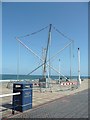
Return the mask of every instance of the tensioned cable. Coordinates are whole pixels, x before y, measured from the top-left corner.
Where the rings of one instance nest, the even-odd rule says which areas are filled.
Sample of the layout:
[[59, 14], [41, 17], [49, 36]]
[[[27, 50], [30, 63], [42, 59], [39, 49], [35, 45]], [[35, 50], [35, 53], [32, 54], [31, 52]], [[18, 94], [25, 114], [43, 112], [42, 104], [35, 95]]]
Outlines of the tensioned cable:
[[[44, 60], [41, 58], [39, 57], [41, 56], [39, 56], [32, 50], [27, 46], [18, 38], [16, 36], [16, 40], [18, 40], [18, 42], [19, 42], [27, 49], [38, 58], [42, 61]], [[47, 65], [51, 67], [49, 68], [51, 68], [55, 71], [60, 74], [66, 79], [67, 79], [63, 74], [59, 72], [54, 68], [50, 65], [48, 64]]]
[[28, 36], [36, 34], [44, 30], [50, 26], [47, 26], [35, 32], [33, 32], [29, 34], [23, 36], [17, 37], [20, 38], [28, 37]]
[[[52, 26], [54, 30], [67, 39], [71, 41], [72, 41], [73, 44], [73, 47], [74, 47], [74, 40], [73, 40], [57, 29], [56, 27]], [[70, 78], [71, 78], [71, 65], [70, 65]], [[70, 63], [71, 63], [71, 52], [70, 52]], [[73, 58], [74, 58], [74, 53], [73, 53]], [[70, 50], [71, 51], [71, 50]]]
[[[30, 34], [26, 34], [28, 35], [17, 37], [20, 38], [28, 37], [28, 36], [36, 34], [42, 31], [47, 28], [49, 27], [47, 26], [37, 31]], [[54, 30], [55, 30], [64, 37], [71, 41], [74, 41], [72, 40], [63, 33], [61, 32], [53, 26]], [[40, 66], [41, 66], [41, 65], [40, 64]]]
[[[74, 40], [73, 40], [60, 31], [55, 27], [52, 25], [53, 29], [61, 35], [67, 39], [71, 41], [72, 41], [73, 47], [74, 49]], [[73, 52], [73, 56], [74, 58], [74, 54]]]
[[[49, 27], [49, 25], [35, 32], [33, 32], [29, 34], [22, 36], [18, 36], [18, 38], [22, 38], [27, 37], [31, 35], [37, 34], [38, 33]], [[59, 33], [61, 35], [69, 40], [70, 40], [74, 41], [72, 39], [67, 36], [62, 32], [56, 28], [56, 27], [52, 25], [53, 29]]]
[[[47, 61], [48, 63], [50, 59], [51, 62], [51, 59], [55, 58], [59, 53], [69, 46], [72, 42], [71, 40], [71, 42], [64, 46], [65, 47], [60, 50], [48, 60]], [[29, 73], [26, 75], [29, 75], [38, 69], [43, 65], [44, 65], [44, 63], [42, 64], [33, 70]]]
[[73, 41], [73, 40], [60, 31], [55, 27], [52, 25], [53, 29], [61, 35], [71, 41]]

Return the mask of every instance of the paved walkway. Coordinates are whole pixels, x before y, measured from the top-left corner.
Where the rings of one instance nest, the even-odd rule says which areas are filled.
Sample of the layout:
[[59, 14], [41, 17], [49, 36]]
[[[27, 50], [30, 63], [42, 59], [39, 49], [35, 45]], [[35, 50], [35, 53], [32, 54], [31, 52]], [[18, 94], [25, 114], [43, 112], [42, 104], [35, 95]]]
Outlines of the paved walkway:
[[[47, 88], [46, 92], [40, 92], [40, 88], [39, 90], [37, 89], [33, 90], [33, 109], [34, 111], [34, 107], [41, 106], [43, 106], [41, 105], [51, 101], [56, 101], [56, 99], [59, 99], [61, 102], [61, 98], [65, 96], [76, 94], [78, 92], [88, 89], [88, 80], [84, 80], [81, 85], [78, 89], [70, 90], [63, 90], [68, 88], [67, 87], [63, 87], [63, 88], [59, 86], [61, 85], [57, 84], [54, 84], [52, 88], [52, 92], [51, 93], [49, 89], [49, 92]], [[12, 99], [12, 96], [3, 98], [2, 99], [0, 103], [1, 104], [0, 109], [0, 113], [2, 113], [2, 117], [4, 118], [8, 118], [8, 117], [12, 116], [12, 111], [11, 106], [12, 108], [12, 101], [11, 103]], [[2, 91], [3, 89], [2, 93], [5, 94], [12, 93], [12, 89], [9, 89], [5, 86], [7, 86], [6, 82], [2, 87], [3, 88]], [[18, 114], [18, 112], [15, 112], [15, 114]], [[31, 111], [30, 109], [29, 111]]]
[[27, 111], [22, 114], [23, 113], [13, 116], [13, 118], [88, 118], [88, 90], [84, 90], [84, 91], [77, 93], [67, 96], [64, 97], [56, 100], [52, 102], [50, 102], [41, 106], [37, 107]]

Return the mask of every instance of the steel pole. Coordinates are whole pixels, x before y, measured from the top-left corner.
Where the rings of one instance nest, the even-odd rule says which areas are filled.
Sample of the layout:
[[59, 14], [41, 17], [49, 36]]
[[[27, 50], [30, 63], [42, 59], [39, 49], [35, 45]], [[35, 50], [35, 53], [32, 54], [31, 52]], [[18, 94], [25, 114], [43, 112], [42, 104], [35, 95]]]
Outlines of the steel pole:
[[80, 84], [81, 84], [80, 73], [80, 49], [78, 47], [78, 79]]

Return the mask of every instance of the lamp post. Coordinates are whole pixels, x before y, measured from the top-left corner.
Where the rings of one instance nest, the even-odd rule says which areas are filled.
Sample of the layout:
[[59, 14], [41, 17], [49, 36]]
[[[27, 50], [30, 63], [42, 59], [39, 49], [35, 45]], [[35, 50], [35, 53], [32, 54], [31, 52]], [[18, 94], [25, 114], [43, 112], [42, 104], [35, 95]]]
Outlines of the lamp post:
[[79, 84], [81, 84], [80, 73], [80, 49], [78, 47], [78, 78]]
[[60, 58], [59, 60], [59, 84], [60, 82]]

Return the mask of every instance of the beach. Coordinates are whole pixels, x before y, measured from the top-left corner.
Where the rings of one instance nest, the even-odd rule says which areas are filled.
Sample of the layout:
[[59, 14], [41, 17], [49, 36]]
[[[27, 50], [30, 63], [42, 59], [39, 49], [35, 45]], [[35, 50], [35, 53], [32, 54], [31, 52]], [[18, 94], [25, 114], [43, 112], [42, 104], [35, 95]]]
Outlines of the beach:
[[[51, 88], [43, 89], [45, 88], [39, 89], [41, 88], [33, 88], [33, 99], [32, 104], [33, 108], [34, 108], [41, 105], [51, 101], [53, 101], [60, 98], [65, 97], [63, 96], [73, 95], [77, 93], [85, 90], [88, 89], [88, 79], [84, 79], [81, 84], [80, 87], [72, 89], [69, 89], [70, 85], [69, 87], [67, 86], [60, 86], [60, 84], [52, 84]], [[12, 103], [12, 96], [8, 97], [5, 97], [1, 99], [0, 97], [0, 105], [2, 105], [1, 109], [3, 110], [2, 113], [2, 116], [6, 117], [4, 116], [8, 114], [7, 113], [11, 114], [12, 110], [10, 108], [9, 110], [7, 106], [6, 108], [5, 107], [5, 105], [8, 106]], [[13, 89], [8, 88], [7, 84], [8, 86], [8, 84], [9, 83], [6, 82], [2, 83], [2, 94], [6, 94], [14, 92], [13, 91]], [[7, 109], [5, 111], [4, 110], [4, 109]]]

